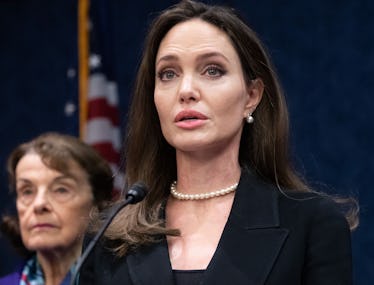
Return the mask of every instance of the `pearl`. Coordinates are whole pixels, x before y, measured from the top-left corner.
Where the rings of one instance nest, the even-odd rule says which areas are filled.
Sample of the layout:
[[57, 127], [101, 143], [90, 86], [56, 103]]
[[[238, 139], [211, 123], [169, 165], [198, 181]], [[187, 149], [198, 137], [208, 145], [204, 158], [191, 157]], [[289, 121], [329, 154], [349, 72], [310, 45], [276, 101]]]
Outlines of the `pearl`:
[[218, 190], [206, 193], [192, 194], [185, 194], [178, 192], [176, 187], [177, 185], [177, 181], [175, 181], [171, 184], [170, 188], [170, 192], [173, 197], [179, 200], [199, 200], [208, 199], [210, 198], [222, 196], [230, 193], [236, 190], [238, 183], [236, 183], [228, 187]]

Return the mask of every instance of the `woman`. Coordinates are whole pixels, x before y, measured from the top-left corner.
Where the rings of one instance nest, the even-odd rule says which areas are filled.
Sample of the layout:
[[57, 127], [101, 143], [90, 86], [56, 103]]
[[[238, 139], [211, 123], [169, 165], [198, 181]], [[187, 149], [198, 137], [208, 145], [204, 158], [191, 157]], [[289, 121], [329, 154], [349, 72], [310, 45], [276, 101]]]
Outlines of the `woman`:
[[103, 246], [97, 247], [81, 271], [80, 284], [272, 284], [351, 284], [351, 264], [350, 229], [357, 225], [356, 209], [344, 216], [331, 198], [311, 191], [293, 169], [288, 156], [288, 120], [285, 100], [269, 59], [258, 37], [231, 9], [189, 1], [182, 1], [159, 15], [151, 25], [138, 73], [130, 111], [125, 149], [127, 182], [131, 184], [139, 180], [144, 181], [151, 190], [143, 202], [121, 212], [107, 231]]
[[90, 212], [95, 208], [100, 210], [110, 201], [113, 184], [112, 172], [109, 166], [94, 149], [74, 137], [55, 133], [47, 133], [17, 147], [10, 155], [7, 165], [11, 189], [16, 195], [16, 204], [17, 216], [4, 216], [1, 225], [1, 229], [10, 239], [26, 259], [25, 263], [14, 273], [0, 279], [0, 284], [10, 285], [15, 284], [69, 284], [70, 269], [80, 255], [83, 237], [87, 225]]

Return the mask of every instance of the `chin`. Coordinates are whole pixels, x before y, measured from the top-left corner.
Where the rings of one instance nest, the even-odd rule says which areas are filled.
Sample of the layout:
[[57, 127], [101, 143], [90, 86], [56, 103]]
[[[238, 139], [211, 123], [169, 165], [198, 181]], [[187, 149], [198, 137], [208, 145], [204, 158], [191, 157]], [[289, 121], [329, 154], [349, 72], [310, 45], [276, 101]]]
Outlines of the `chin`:
[[66, 243], [62, 243], [58, 241], [54, 238], [43, 238], [45, 239], [32, 240], [28, 242], [26, 246], [29, 250], [34, 251], [49, 251], [60, 250], [66, 248]]
[[38, 252], [45, 251], [52, 251], [58, 248], [62, 248], [62, 246], [58, 244], [54, 243], [37, 243], [29, 245], [27, 247], [29, 250]]
[[181, 142], [181, 141], [178, 142], [173, 145], [176, 149], [183, 151], [188, 151], [188, 152], [192, 151], [196, 151], [201, 150], [207, 147], [208, 143], [205, 142], [200, 139], [198, 140], [186, 140]]

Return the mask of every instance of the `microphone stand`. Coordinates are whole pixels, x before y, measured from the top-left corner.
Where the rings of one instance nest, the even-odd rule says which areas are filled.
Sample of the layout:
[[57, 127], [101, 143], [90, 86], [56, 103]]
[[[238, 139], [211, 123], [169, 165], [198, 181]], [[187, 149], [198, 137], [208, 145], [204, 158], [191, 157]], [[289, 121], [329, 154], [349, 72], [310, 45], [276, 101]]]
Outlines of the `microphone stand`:
[[129, 204], [134, 204], [142, 200], [145, 196], [147, 192], [147, 188], [144, 184], [140, 183], [135, 183], [129, 190], [126, 196], [126, 200], [120, 203], [113, 208], [108, 218], [92, 240], [90, 242], [85, 250], [82, 255], [78, 259], [73, 273], [71, 278], [70, 285], [76, 285], [76, 279], [80, 270], [80, 269], [90, 253], [98, 241], [110, 224], [119, 211]]

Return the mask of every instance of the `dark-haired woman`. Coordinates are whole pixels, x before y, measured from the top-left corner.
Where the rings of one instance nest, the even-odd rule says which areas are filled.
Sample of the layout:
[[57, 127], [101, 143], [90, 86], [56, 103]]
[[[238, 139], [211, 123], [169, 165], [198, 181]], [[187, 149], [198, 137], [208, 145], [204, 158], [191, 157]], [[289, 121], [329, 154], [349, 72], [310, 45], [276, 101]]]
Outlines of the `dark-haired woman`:
[[106, 233], [103, 243], [94, 250], [81, 272], [80, 284], [178, 284], [214, 284], [257, 285], [264, 284], [311, 285], [352, 284], [350, 230], [357, 225], [356, 209], [344, 215], [340, 210], [338, 201], [312, 191], [294, 171], [288, 156], [288, 120], [285, 100], [267, 53], [254, 31], [241, 20], [232, 9], [190, 1], [183, 1], [161, 13], [151, 25], [137, 76], [129, 117], [125, 147], [127, 183], [131, 184], [139, 180], [144, 181], [151, 189], [144, 201], [120, 212]]

